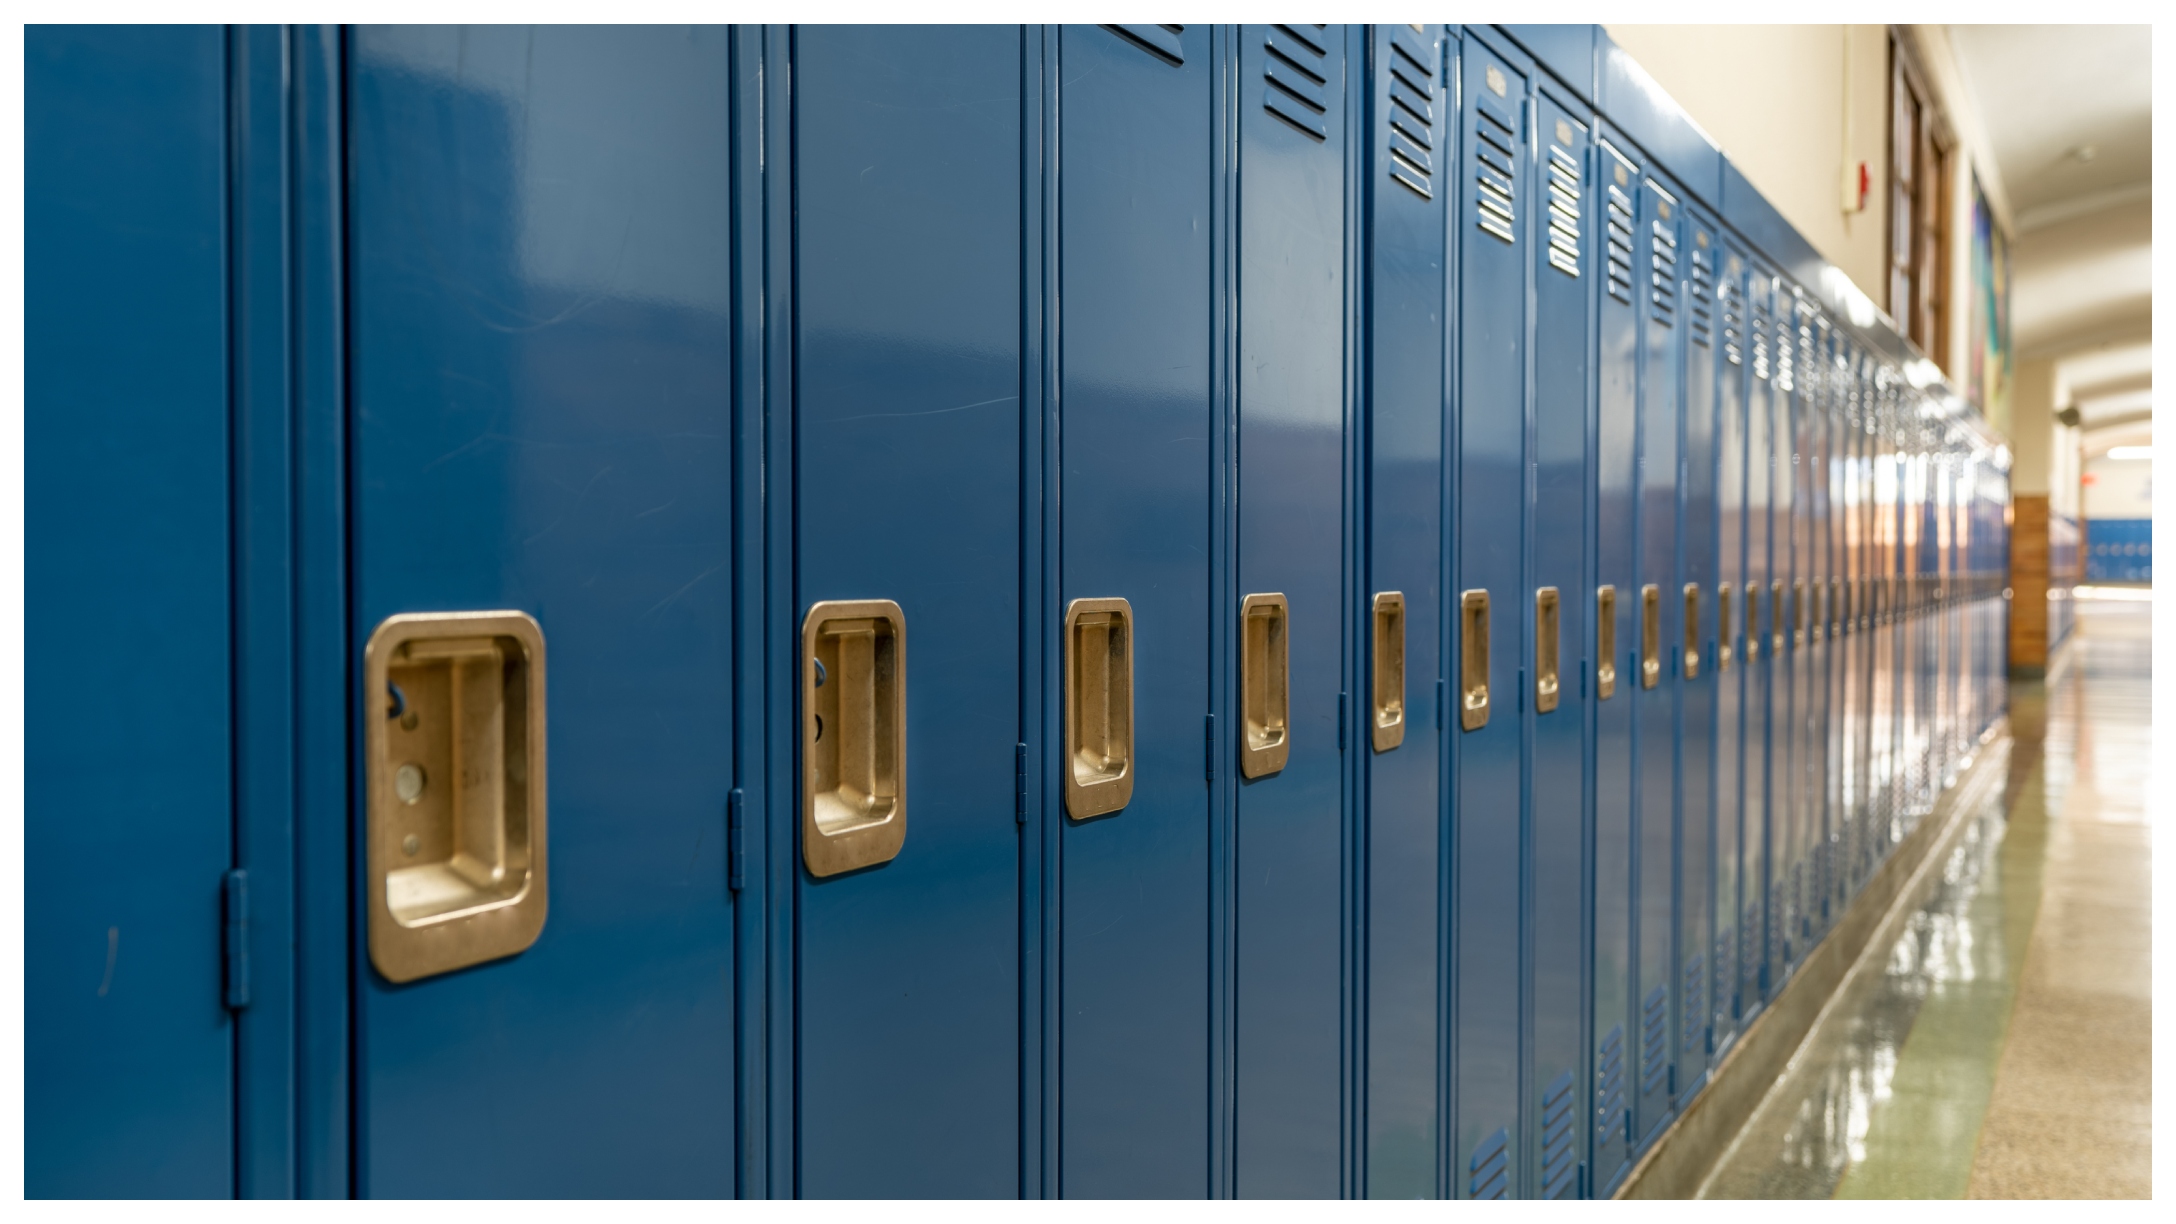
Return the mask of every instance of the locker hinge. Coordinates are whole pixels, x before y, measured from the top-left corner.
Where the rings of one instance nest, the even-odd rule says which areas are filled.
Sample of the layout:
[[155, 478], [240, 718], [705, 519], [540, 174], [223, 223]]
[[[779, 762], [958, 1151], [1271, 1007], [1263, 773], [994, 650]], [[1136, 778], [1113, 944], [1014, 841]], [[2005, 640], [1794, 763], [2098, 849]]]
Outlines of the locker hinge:
[[736, 787], [729, 792], [728, 804], [727, 857], [729, 890], [736, 892], [745, 888], [745, 794], [743, 789]]
[[1338, 749], [1342, 754], [1346, 749], [1347, 693], [1340, 692], [1338, 702], [1337, 724], [1338, 730]]
[[1027, 823], [1028, 797], [1027, 770], [1027, 744], [1019, 741], [1016, 745], [1016, 775], [1015, 779], [1016, 823], [1023, 824]]
[[1205, 779], [1213, 783], [1216, 776], [1216, 746], [1214, 725], [1215, 719], [1213, 713], [1205, 716]]
[[222, 932], [223, 1002], [227, 1009], [237, 1011], [247, 1008], [250, 1002], [250, 973], [248, 939], [248, 903], [247, 872], [241, 868], [224, 872], [222, 883]]

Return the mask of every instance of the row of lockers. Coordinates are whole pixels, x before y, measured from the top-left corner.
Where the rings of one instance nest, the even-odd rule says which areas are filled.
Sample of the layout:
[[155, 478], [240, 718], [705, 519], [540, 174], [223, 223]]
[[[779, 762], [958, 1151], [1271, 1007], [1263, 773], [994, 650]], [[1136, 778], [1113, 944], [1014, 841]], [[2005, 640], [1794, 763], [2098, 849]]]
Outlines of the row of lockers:
[[1858, 321], [1774, 247], [1774, 218], [1689, 187], [1597, 107], [1560, 30], [1338, 26], [32, 30], [26, 35], [28, 666], [25, 1160], [30, 1194], [1566, 1197], [1609, 1193], [1974, 750], [2003, 707], [2006, 456], [1870, 315]]

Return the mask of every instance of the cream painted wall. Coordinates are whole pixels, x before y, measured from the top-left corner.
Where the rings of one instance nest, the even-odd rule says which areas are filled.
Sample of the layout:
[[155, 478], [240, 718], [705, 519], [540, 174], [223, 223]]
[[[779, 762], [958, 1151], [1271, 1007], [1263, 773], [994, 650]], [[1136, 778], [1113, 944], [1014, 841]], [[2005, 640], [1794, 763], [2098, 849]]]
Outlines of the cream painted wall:
[[2085, 469], [2092, 482], [2084, 488], [2084, 516], [2089, 519], [2133, 519], [2154, 517], [2151, 491], [2153, 462], [2140, 460], [2113, 460], [2103, 457], [2088, 461]]
[[[1612, 38], [1648, 71], [1800, 233], [1878, 305], [1886, 301], [1883, 235], [1886, 193], [1887, 26], [1879, 25], [1609, 25], [1604, 26]], [[1863, 160], [1872, 178], [1865, 212], [1852, 215], [1843, 210], [1844, 173]]]

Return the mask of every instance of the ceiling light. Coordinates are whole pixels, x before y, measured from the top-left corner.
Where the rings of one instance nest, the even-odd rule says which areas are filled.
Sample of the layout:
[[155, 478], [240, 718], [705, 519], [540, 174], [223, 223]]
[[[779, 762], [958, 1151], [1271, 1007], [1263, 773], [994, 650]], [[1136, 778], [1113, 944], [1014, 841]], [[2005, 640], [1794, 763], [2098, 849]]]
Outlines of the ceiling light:
[[2151, 460], [2153, 449], [2151, 445], [2115, 446], [2107, 452], [2107, 458], [2113, 460]]

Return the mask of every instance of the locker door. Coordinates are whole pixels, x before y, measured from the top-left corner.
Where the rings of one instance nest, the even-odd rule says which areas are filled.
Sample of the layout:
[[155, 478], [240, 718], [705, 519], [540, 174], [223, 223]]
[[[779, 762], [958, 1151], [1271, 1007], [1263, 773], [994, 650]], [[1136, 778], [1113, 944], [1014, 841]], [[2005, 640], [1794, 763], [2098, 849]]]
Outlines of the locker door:
[[[26, 650], [23, 803], [23, 1192], [32, 1197], [225, 1197], [234, 1193], [234, 1026], [222, 1004], [221, 877], [232, 865], [227, 312], [224, 251], [227, 102], [224, 35], [216, 28], [31, 27], [24, 35], [24, 229], [38, 239], [25, 245], [23, 347]], [[125, 329], [128, 361], [113, 361], [116, 328]], [[114, 769], [112, 752], [125, 743], [130, 767]]]
[[1596, 145], [1603, 257], [1594, 289], [1599, 306], [1593, 470], [1595, 474], [1594, 579], [1584, 598], [1596, 619], [1588, 641], [1594, 685], [1592, 968], [1593, 1163], [1589, 1189], [1597, 1197], [1608, 1194], [1628, 1165], [1632, 1013], [1632, 687], [1637, 681], [1635, 537], [1638, 303], [1645, 302], [1635, 270], [1636, 168], [1605, 135]]
[[1839, 660], [1836, 506], [1838, 487], [1835, 451], [1837, 398], [1838, 339], [1823, 318], [1816, 329], [1816, 354], [1820, 368], [1819, 389], [1812, 418], [1811, 473], [1815, 483], [1814, 532], [1818, 579], [1810, 589], [1809, 632], [1814, 639], [1817, 659], [1818, 713], [1812, 728], [1820, 762], [1810, 778], [1821, 817], [1818, 826], [1816, 888], [1819, 899], [1817, 919], [1824, 931], [1837, 914], [1837, 863], [1841, 754], [1839, 750]]
[[1682, 601], [1679, 597], [1680, 457], [1684, 348], [1680, 196], [1651, 173], [1642, 182], [1638, 238], [1642, 282], [1636, 550], [1632, 619], [1638, 665], [1631, 688], [1634, 722], [1635, 991], [1638, 1032], [1633, 1134], [1635, 1151], [1650, 1141], [1669, 1116], [1673, 1094], [1673, 931], [1678, 772], [1678, 711]]
[[[513, 609], [534, 617], [548, 652], [546, 842], [538, 842], [550, 915], [532, 947], [509, 957], [396, 985], [367, 963], [356, 968], [356, 1191], [375, 1196], [733, 1194], [733, 907], [727, 887], [724, 817], [733, 779], [731, 407], [730, 72], [723, 30], [361, 29], [350, 35], [349, 201], [353, 621], [359, 640], [395, 613]], [[485, 724], [435, 718], [420, 692], [412, 709], [398, 692], [359, 692], [354, 716], [411, 734], [400, 751], [449, 751]], [[399, 844], [407, 855], [447, 853], [451, 830], [431, 824]], [[360, 929], [390, 895], [391, 871], [364, 881]], [[434, 781], [420, 768], [399, 794], [427, 806]], [[502, 776], [512, 785], [537, 776], [515, 755]]]
[[1716, 931], [1712, 947], [1712, 1049], [1720, 1054], [1734, 1038], [1743, 1007], [1739, 977], [1741, 927], [1744, 919], [1745, 695], [1749, 659], [1743, 627], [1748, 585], [1746, 565], [1746, 434], [1745, 407], [1748, 345], [1744, 255], [1728, 243], [1719, 243], [1716, 411], [1718, 568], [1715, 601], [1715, 749], [1713, 880], [1712, 901]]
[[[1524, 600], [1534, 609], [1537, 646], [1531, 659], [1530, 876], [1527, 886], [1530, 985], [1524, 1194], [1542, 1198], [1577, 1197], [1580, 1159], [1588, 1131], [1582, 1052], [1584, 1047], [1583, 978], [1587, 718], [1592, 615], [1587, 576], [1589, 391], [1592, 362], [1589, 286], [1596, 277], [1591, 127], [1583, 114], [1558, 102], [1551, 86], [1536, 91], [1535, 184], [1546, 213], [1538, 217], [1532, 251], [1535, 305], [1531, 515], [1531, 580]], [[1541, 614], [1543, 592], [1552, 592], [1553, 623]]]
[[1442, 876], [1441, 793], [1444, 455], [1445, 203], [1460, 190], [1442, 28], [1374, 26], [1370, 133], [1366, 453], [1366, 568], [1356, 615], [1363, 636], [1355, 748], [1366, 767], [1366, 1041], [1364, 1193], [1373, 1198], [1439, 1197]]
[[[1133, 618], [1133, 792], [1121, 810], [1076, 821], [1053, 789], [1049, 803], [1060, 831], [1057, 1192], [1074, 1197], [1199, 1197], [1210, 1193], [1209, 986], [1210, 785], [1205, 780], [1204, 720], [1210, 709], [1211, 433], [1212, 240], [1212, 30], [1188, 26], [1175, 59], [1101, 27], [1066, 27], [1059, 36], [1059, 274], [1063, 303], [1058, 406], [1059, 600], [1126, 598]], [[1049, 755], [1061, 771], [1072, 755], [1063, 745]]]
[[1462, 243], [1459, 263], [1455, 513], [1452, 587], [1460, 598], [1452, 684], [1461, 727], [1452, 737], [1455, 982], [1455, 1126], [1450, 1149], [1458, 1198], [1509, 1196], [1521, 1161], [1519, 1084], [1520, 988], [1521, 771], [1525, 608], [1522, 524], [1525, 496], [1527, 262], [1519, 244], [1531, 241], [1537, 204], [1527, 172], [1527, 80], [1509, 63], [1469, 36], [1462, 51], [1460, 127], [1466, 171], [1458, 175], [1460, 219], [1452, 227]]
[[825, 600], [893, 600], [905, 619], [906, 838], [890, 861], [818, 877], [807, 862], [796, 877], [798, 1116], [796, 1193], [809, 1197], [1008, 1196], [1019, 1193], [1019, 840], [1013, 772], [1021, 733], [1020, 414], [1021, 41], [1017, 29], [814, 26], [795, 33], [796, 621]]
[[[1232, 879], [1236, 942], [1234, 1172], [1236, 1193], [1249, 1197], [1336, 1197], [1340, 1190], [1344, 904], [1344, 797], [1339, 718], [1344, 681], [1345, 373], [1345, 31], [1341, 26], [1242, 26], [1239, 65], [1245, 100], [1239, 111], [1237, 597], [1277, 593], [1285, 598], [1282, 629], [1260, 630], [1234, 619], [1231, 639], [1238, 648], [1228, 706], [1234, 713]], [[1262, 675], [1274, 690], [1281, 665], [1285, 726], [1259, 731], [1246, 677]]]
[[1680, 687], [1679, 758], [1680, 794], [1675, 982], [1678, 995], [1675, 1033], [1677, 1096], [1683, 1101], [1704, 1082], [1710, 1044], [1710, 954], [1715, 932], [1712, 865], [1715, 853], [1715, 820], [1717, 651], [1712, 631], [1717, 609], [1717, 354], [1713, 292], [1720, 243], [1710, 218], [1688, 212], [1684, 230], [1686, 235], [1684, 339], [1685, 371], [1682, 421], [1681, 566], [1672, 596], [1678, 614], [1676, 673]]
[[1749, 258], [1746, 277], [1750, 347], [1747, 409], [1746, 568], [1741, 624], [1744, 632], [1745, 694], [1743, 769], [1742, 859], [1745, 876], [1741, 889], [1741, 1015], [1748, 1021], [1767, 1000], [1774, 903], [1772, 849], [1772, 702], [1775, 685], [1773, 570], [1774, 402], [1775, 352], [1773, 275]]
[[1769, 614], [1771, 622], [1772, 672], [1770, 695], [1770, 817], [1771, 991], [1781, 987], [1802, 954], [1799, 806], [1799, 667], [1804, 651], [1793, 635], [1797, 586], [1802, 578], [1798, 557], [1798, 351], [1795, 292], [1786, 280], [1773, 279], [1774, 364], [1771, 403], [1772, 518]]
[[1792, 573], [1786, 587], [1789, 600], [1789, 649], [1791, 661], [1791, 897], [1797, 916], [1791, 927], [1790, 959], [1794, 969], [1812, 943], [1819, 921], [1816, 854], [1819, 838], [1818, 786], [1819, 748], [1813, 729], [1818, 717], [1820, 690], [1816, 640], [1812, 627], [1812, 597], [1819, 574], [1814, 528], [1816, 489], [1812, 435], [1820, 375], [1813, 341], [1815, 318], [1807, 299], [1793, 289], [1790, 342], [1794, 351], [1788, 437], [1791, 502]]

